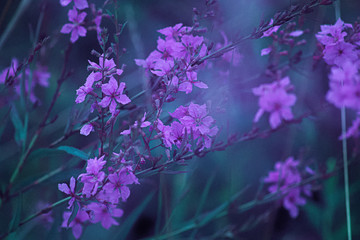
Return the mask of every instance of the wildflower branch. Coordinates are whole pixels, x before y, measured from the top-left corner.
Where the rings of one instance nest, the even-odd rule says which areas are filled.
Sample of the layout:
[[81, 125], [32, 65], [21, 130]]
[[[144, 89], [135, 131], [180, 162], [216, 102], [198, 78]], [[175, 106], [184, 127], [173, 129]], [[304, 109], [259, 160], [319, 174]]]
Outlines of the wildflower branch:
[[332, 1], [318, 0], [314, 0], [306, 4], [301, 7], [301, 5], [293, 5], [287, 10], [279, 12], [274, 15], [274, 21], [272, 25], [268, 25], [270, 21], [261, 23], [259, 27], [255, 29], [252, 33], [237, 40], [232, 43], [225, 46], [213, 52], [212, 53], [201, 58], [195, 59], [190, 66], [199, 65], [205, 61], [205, 60], [218, 57], [234, 49], [241, 43], [246, 40], [253, 39], [257, 39], [261, 37], [263, 33], [272, 28], [276, 26], [279, 26], [286, 23], [290, 21], [294, 18], [312, 12], [314, 8], [318, 7], [320, 5], [328, 5], [332, 3]]
[[69, 43], [69, 44], [66, 51], [65, 50], [65, 55], [63, 67], [60, 78], [59, 78], [57, 82], [57, 86], [51, 102], [49, 107], [44, 117], [38, 127], [38, 128], [35, 133], [26, 150], [22, 155], [11, 177], [3, 198], [3, 199], [7, 199], [9, 197], [10, 191], [14, 182], [22, 168], [26, 159], [27, 159], [31, 152], [43, 129], [46, 125], [47, 120], [59, 96], [60, 89], [62, 84], [68, 76], [67, 67], [67, 65], [69, 57], [71, 50], [71, 43]]
[[177, 154], [173, 159], [166, 162], [160, 165], [145, 169], [136, 173], [137, 176], [150, 176], [155, 174], [160, 173], [165, 169], [175, 164], [179, 163], [183, 160], [188, 160], [196, 156], [203, 157], [207, 154], [211, 152], [220, 151], [224, 151], [228, 147], [240, 142], [249, 141], [258, 138], [265, 138], [269, 136], [273, 133], [283, 128], [289, 124], [299, 124], [303, 119], [308, 117], [312, 115], [310, 111], [297, 118], [287, 121], [283, 124], [276, 128], [271, 128], [267, 130], [260, 132], [256, 128], [248, 133], [242, 135], [236, 134], [229, 136], [227, 142], [220, 142], [214, 145], [209, 149], [204, 149], [200, 152], [196, 150], [193, 152], [186, 155], [181, 153]]

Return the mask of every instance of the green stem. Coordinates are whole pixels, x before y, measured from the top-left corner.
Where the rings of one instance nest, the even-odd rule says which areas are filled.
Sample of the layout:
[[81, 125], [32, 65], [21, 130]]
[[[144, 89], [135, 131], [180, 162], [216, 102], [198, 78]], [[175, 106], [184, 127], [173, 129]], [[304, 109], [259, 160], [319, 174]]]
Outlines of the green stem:
[[348, 240], [352, 240], [351, 220], [350, 202], [349, 189], [349, 184], [348, 167], [347, 150], [346, 129], [346, 111], [345, 107], [341, 107], [341, 116], [342, 136], [342, 147], [343, 151], [344, 171], [344, 177], [345, 197], [346, 212], [347, 222], [347, 230]]
[[[342, 150], [343, 154], [344, 172], [344, 177], [345, 199], [346, 212], [347, 226], [347, 232], [348, 240], [352, 240], [351, 219], [350, 203], [349, 188], [349, 183], [348, 168], [347, 149], [346, 128], [346, 111], [345, 107], [341, 107], [341, 117], [342, 139]], [[335, 9], [335, 14], [336, 20], [340, 19], [341, 15], [340, 0], [337, 0], [334, 5]]]

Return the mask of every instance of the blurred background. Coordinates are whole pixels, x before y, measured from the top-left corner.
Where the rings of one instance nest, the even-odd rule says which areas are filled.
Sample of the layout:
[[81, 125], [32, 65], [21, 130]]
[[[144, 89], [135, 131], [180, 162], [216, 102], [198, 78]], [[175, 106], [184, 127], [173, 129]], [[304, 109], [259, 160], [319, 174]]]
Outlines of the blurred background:
[[[265, 137], [235, 144], [224, 151], [209, 153], [205, 157], [188, 160], [186, 166], [177, 166], [172, 169], [187, 172], [178, 174], [161, 174], [140, 178], [140, 185], [132, 186], [130, 198], [120, 206], [125, 212], [123, 217], [118, 219], [119, 225], [106, 230], [98, 224], [85, 227], [81, 239], [132, 239], [137, 239], [174, 232], [187, 224], [188, 220], [215, 209], [228, 201], [237, 193], [242, 192], [235, 202], [226, 207], [229, 214], [194, 230], [188, 231], [166, 239], [280, 239], [285, 240], [308, 239], [346, 239], [346, 225], [341, 143], [338, 139], [341, 133], [339, 109], [327, 104], [325, 98], [328, 87], [329, 67], [322, 61], [315, 63], [312, 57], [317, 50], [315, 34], [320, 30], [320, 24], [335, 24], [334, 6], [318, 6], [314, 12], [293, 20], [306, 32], [301, 37], [307, 44], [296, 47], [296, 51], [302, 51], [300, 63], [290, 66], [286, 57], [277, 59], [260, 55], [261, 50], [272, 44], [271, 37], [244, 41], [234, 51], [239, 57], [239, 64], [224, 63], [217, 59], [208, 61], [214, 66], [208, 70], [200, 71], [198, 78], [209, 86], [208, 90], [195, 89], [191, 95], [180, 94], [177, 100], [167, 105], [164, 110], [164, 116], [181, 105], [192, 101], [201, 104], [207, 103], [220, 131], [218, 139], [225, 141], [231, 133], [246, 134], [254, 128], [253, 120], [258, 108], [258, 98], [252, 94], [251, 89], [274, 80], [270, 73], [272, 69], [281, 66], [288, 66], [281, 77], [289, 76], [298, 100], [292, 110], [296, 118], [305, 113], [312, 113], [300, 123], [288, 125]], [[2, 204], [0, 211], [0, 234], [6, 232], [15, 215], [23, 219], [40, 209], [63, 198], [64, 194], [57, 190], [57, 183], [68, 182], [71, 176], [77, 176], [84, 171], [84, 162], [61, 151], [48, 150], [48, 146], [66, 133], [72, 121], [77, 128], [81, 122], [70, 118], [83, 107], [75, 104], [76, 90], [83, 85], [88, 74], [88, 60], [97, 61], [96, 57], [89, 53], [94, 49], [100, 52], [95, 31], [88, 31], [86, 38], [80, 38], [72, 47], [69, 64], [73, 74], [64, 83], [50, 118], [57, 120], [45, 129], [14, 184], [14, 193], [57, 168], [65, 166], [63, 170], [8, 202]], [[13, 57], [21, 61], [29, 56], [34, 45], [34, 34], [39, 28], [39, 40], [50, 37], [39, 53], [36, 60], [47, 67], [51, 75], [48, 88], [36, 88], [35, 93], [41, 102], [31, 108], [28, 126], [29, 135], [33, 134], [50, 103], [60, 74], [65, 50], [69, 40], [69, 34], [60, 34], [61, 27], [68, 22], [67, 13], [71, 6], [63, 7], [56, 0], [2, 0], [0, 4], [0, 71], [9, 66]], [[207, 12], [205, 0], [170, 1], [166, 0], [130, 1], [118, 1], [120, 23], [127, 23], [120, 37], [121, 46], [126, 49], [119, 62], [125, 65], [122, 79], [127, 85], [128, 96], [134, 96], [143, 89], [145, 79], [144, 71], [135, 64], [134, 59], [144, 59], [155, 49], [159, 29], [179, 23], [189, 26], [193, 25], [194, 7], [201, 13]], [[267, 185], [262, 187], [262, 180], [274, 167], [275, 162], [283, 161], [290, 155], [301, 161], [301, 166], [310, 166], [317, 174], [338, 169], [332, 177], [320, 179], [313, 183], [313, 193], [296, 219], [292, 219], [278, 201], [255, 207], [241, 214], [231, 211], [234, 207], [266, 194]], [[264, 20], [269, 20], [277, 12], [288, 8], [298, 2], [289, 0], [229, 0], [216, 2], [211, 9], [214, 15], [199, 21], [208, 30], [204, 35], [209, 42], [224, 44], [224, 35], [229, 43], [249, 34]], [[21, 155], [21, 150], [14, 137], [15, 129], [8, 116], [10, 104], [0, 100], [1, 131], [0, 140], [0, 185], [3, 192]], [[67, 205], [62, 205], [51, 211], [51, 223], [44, 217], [38, 217], [21, 228], [8, 239], [74, 239], [70, 230], [61, 229], [62, 214]], [[356, 227], [360, 221], [358, 204], [360, 184], [357, 143], [350, 139], [347, 146], [352, 163], [349, 168], [353, 239], [360, 239], [360, 230]], [[358, 18], [360, 2], [356, 0], [341, 1], [342, 19], [347, 23], [354, 23]], [[60, 144], [73, 146], [84, 151], [91, 151], [85, 147], [98, 137], [94, 134], [86, 137], [76, 133]], [[264, 115], [256, 127], [262, 130], [269, 129], [268, 115]], [[101, 26], [108, 28], [111, 42], [114, 27], [109, 19], [104, 18]], [[137, 99], [134, 103], [151, 108], [145, 96]], [[348, 127], [356, 114], [348, 110]], [[100, 8], [104, 1], [87, 1]], [[24, 117], [18, 102], [12, 103], [18, 106], [20, 119]], [[111, 2], [107, 7], [110, 12], [114, 12]], [[3, 85], [0, 94], [6, 94]]]

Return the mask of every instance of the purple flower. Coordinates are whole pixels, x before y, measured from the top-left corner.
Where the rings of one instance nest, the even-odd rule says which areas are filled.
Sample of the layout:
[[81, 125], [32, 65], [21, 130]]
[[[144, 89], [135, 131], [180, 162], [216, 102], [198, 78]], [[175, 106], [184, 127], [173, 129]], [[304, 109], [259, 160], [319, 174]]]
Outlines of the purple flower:
[[70, 212], [64, 212], [63, 215], [63, 221], [61, 227], [66, 228], [70, 227], [71, 229], [72, 227], [72, 232], [75, 238], [78, 239], [79, 239], [82, 234], [82, 227], [83, 223], [89, 220], [90, 220], [88, 215], [86, 212], [79, 209], [76, 216], [72, 222], [68, 225], [68, 221], [72, 213]]
[[[87, 0], [73, 0], [74, 2], [75, 7], [80, 10], [82, 10], [89, 7], [88, 6]], [[60, 0], [60, 4], [63, 6], [67, 6], [72, 0]]]
[[62, 28], [60, 32], [66, 34], [70, 33], [71, 31], [71, 37], [70, 39], [72, 43], [76, 42], [78, 40], [79, 36], [85, 37], [86, 35], [87, 30], [82, 26], [81, 25], [83, 22], [87, 14], [88, 13], [82, 12], [79, 14], [77, 10], [74, 8], [71, 10], [69, 10], [68, 15], [69, 21], [74, 22], [71, 24], [72, 23], [65, 24]]
[[70, 198], [68, 205], [69, 204], [68, 208], [69, 210], [72, 206], [76, 198], [75, 188], [76, 182], [75, 178], [73, 177], [71, 177], [70, 182], [70, 188], [66, 183], [58, 184], [58, 189], [66, 194], [71, 196], [71, 200]]
[[165, 40], [161, 38], [158, 38], [157, 43], [157, 49], [162, 53], [162, 57], [161, 58], [165, 60], [170, 60], [178, 58], [182, 58], [184, 55], [183, 49], [183, 45], [180, 43], [172, 39]]
[[131, 133], [131, 129], [143, 128], [150, 126], [151, 123], [149, 121], [145, 121], [146, 117], [146, 111], [140, 121], [135, 121], [135, 123], [131, 126], [130, 127], [130, 128], [121, 132], [120, 134], [125, 135], [129, 135]]
[[95, 73], [95, 79], [98, 80], [102, 78], [103, 76], [101, 75], [104, 75], [104, 77], [109, 77], [113, 75], [114, 74], [116, 74], [120, 76], [123, 72], [123, 70], [122, 69], [118, 69], [117, 70], [116, 65], [113, 59], [106, 59], [104, 60], [103, 56], [100, 56], [99, 59], [99, 64], [96, 63], [89, 60], [88, 61], [91, 66], [91, 68]]
[[152, 73], [156, 75], [161, 77], [167, 75], [165, 76], [170, 76], [172, 72], [174, 65], [174, 61], [170, 60], [164, 61], [166, 60], [160, 59], [153, 65], [154, 70], [151, 70]]
[[104, 159], [104, 155], [98, 159], [96, 157], [87, 161], [86, 173], [82, 174], [79, 175], [78, 179], [81, 178], [81, 182], [85, 184], [82, 190], [82, 194], [86, 196], [87, 198], [96, 194], [100, 185], [105, 178], [105, 173], [102, 171], [100, 171], [106, 163], [107, 162], [102, 159]]
[[94, 132], [94, 128], [92, 124], [90, 123], [86, 124], [80, 129], [80, 134], [86, 136], [88, 136], [93, 130]]
[[299, 162], [292, 157], [288, 157], [284, 162], [276, 162], [274, 171], [270, 171], [268, 175], [264, 180], [265, 183], [269, 183], [273, 184], [268, 187], [268, 191], [271, 193], [275, 193], [280, 192], [285, 195], [282, 200], [283, 207], [288, 210], [291, 217], [295, 219], [298, 215], [298, 205], [305, 205], [306, 199], [301, 196], [301, 192], [308, 196], [312, 195], [311, 194], [311, 187], [309, 184], [301, 187], [290, 188], [294, 185], [299, 184], [302, 180], [301, 174], [298, 169]]
[[207, 116], [206, 104], [200, 105], [192, 103], [188, 106], [188, 111], [189, 115], [181, 118], [180, 121], [182, 123], [187, 127], [189, 127], [193, 130], [194, 134], [198, 134], [198, 132], [201, 134], [205, 134], [209, 132], [211, 128], [209, 128], [214, 121], [213, 117]]
[[[280, 27], [281, 26], [275, 26], [270, 28], [264, 32], [262, 37], [261, 38], [270, 36], [274, 33], [277, 32]], [[272, 26], [274, 21], [272, 20], [274, 19], [271, 19], [268, 25], [268, 26]]]
[[338, 42], [338, 43], [334, 45], [330, 45], [326, 46], [323, 52], [324, 56], [325, 57], [323, 57], [327, 64], [332, 65], [342, 66], [342, 64], [348, 61], [354, 61], [358, 59], [358, 54], [356, 50], [355, 49], [354, 45], [351, 44], [346, 42]]
[[334, 45], [340, 42], [344, 42], [344, 38], [347, 34], [347, 33], [342, 31], [347, 27], [352, 28], [351, 24], [346, 24], [339, 18], [335, 24], [333, 25], [321, 25], [321, 32], [315, 35], [319, 42], [326, 46], [330, 45]]
[[153, 50], [145, 60], [141, 59], [135, 59], [135, 63], [139, 66], [140, 66], [150, 71], [155, 65], [158, 60], [161, 59], [162, 54], [159, 52], [155, 50]]
[[87, 207], [89, 210], [93, 212], [93, 219], [90, 221], [94, 223], [101, 222], [101, 224], [104, 228], [108, 229], [113, 225], [119, 225], [118, 222], [112, 217], [120, 217], [124, 214], [122, 209], [117, 209], [116, 206], [108, 205], [92, 202]]
[[109, 109], [112, 114], [114, 114], [116, 109], [117, 104], [116, 102], [120, 103], [125, 105], [126, 104], [130, 103], [131, 101], [123, 92], [125, 88], [125, 83], [121, 82], [119, 86], [118, 83], [116, 79], [112, 77], [111, 77], [109, 81], [109, 83], [105, 84], [102, 85], [102, 91], [106, 96], [103, 98], [99, 104], [101, 106], [104, 108], [108, 107], [110, 105]]
[[111, 203], [116, 204], [118, 203], [118, 199], [121, 197], [122, 201], [126, 201], [130, 195], [130, 190], [128, 186], [126, 185], [135, 184], [139, 184], [138, 180], [134, 174], [131, 168], [125, 168], [127, 167], [123, 168], [118, 172], [111, 174], [108, 175], [109, 182], [105, 184], [104, 188], [106, 195], [113, 195], [109, 197]]
[[[5, 84], [6, 79], [7, 75], [8, 77], [12, 77], [15, 76], [15, 73], [19, 65], [18, 61], [15, 57], [11, 62], [11, 66], [7, 68], [6, 68], [1, 72], [0, 77], [0, 82], [1, 84]], [[22, 76], [20, 75], [16, 78], [20, 78]]]
[[295, 94], [288, 94], [286, 89], [289, 83], [289, 79], [290, 78], [286, 77], [279, 81], [271, 84], [264, 84], [258, 87], [253, 89], [253, 94], [260, 96], [259, 100], [259, 104], [260, 108], [256, 114], [253, 122], [257, 122], [264, 113], [265, 112], [269, 112], [270, 114], [269, 122], [271, 127], [274, 128], [278, 127], [281, 123], [282, 119], [289, 120], [293, 119], [293, 115], [290, 107], [295, 104], [296, 98]]
[[185, 34], [191, 31], [191, 27], [182, 26], [184, 25], [182, 23], [178, 23], [173, 27], [168, 27], [158, 30], [158, 32], [162, 34], [166, 37], [167, 41], [169, 39], [173, 39], [177, 40]]
[[87, 78], [85, 84], [78, 89], [76, 91], [77, 97], [75, 101], [76, 103], [80, 103], [84, 101], [87, 95], [93, 91], [93, 89], [92, 87], [94, 82], [99, 80], [102, 78], [96, 78], [96, 75], [92, 72]]
[[184, 93], [188, 94], [192, 92], [192, 84], [199, 88], [206, 89], [209, 87], [204, 83], [200, 81], [197, 81], [197, 73], [193, 71], [189, 71], [187, 72], [186, 73], [186, 80], [185, 80], [179, 84], [179, 86], [178, 90], [181, 91], [186, 92]]
[[[352, 126], [350, 127], [349, 128], [346, 133], [345, 138], [351, 138], [349, 137], [358, 138], [360, 135], [360, 118], [359, 116], [352, 122]], [[340, 135], [339, 140], [342, 140], [343, 138], [343, 136], [341, 136]]]

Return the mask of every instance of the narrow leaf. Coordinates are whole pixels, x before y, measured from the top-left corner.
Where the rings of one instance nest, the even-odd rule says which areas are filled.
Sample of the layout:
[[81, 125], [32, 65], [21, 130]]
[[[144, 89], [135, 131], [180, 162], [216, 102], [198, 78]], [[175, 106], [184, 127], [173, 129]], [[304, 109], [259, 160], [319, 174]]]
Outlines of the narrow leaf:
[[22, 206], [22, 197], [21, 193], [17, 199], [17, 200], [14, 204], [12, 215], [12, 218], [9, 225], [9, 232], [13, 231], [18, 225], [20, 221], [21, 212]]
[[24, 132], [23, 134], [24, 128], [23, 124], [22, 122], [17, 111], [15, 106], [13, 106], [10, 115], [10, 117], [15, 129], [15, 139], [18, 144], [21, 144], [23, 140]]
[[76, 217], [79, 210], [79, 205], [76, 201], [73, 205], [72, 212], [68, 220], [67, 225], [68, 227], [69, 225], [75, 218]]
[[89, 155], [82, 151], [76, 148], [69, 146], [61, 146], [56, 149], [58, 149], [66, 152], [67, 153], [76, 157], [78, 157], [84, 160], [88, 160], [89, 159]]

